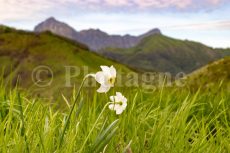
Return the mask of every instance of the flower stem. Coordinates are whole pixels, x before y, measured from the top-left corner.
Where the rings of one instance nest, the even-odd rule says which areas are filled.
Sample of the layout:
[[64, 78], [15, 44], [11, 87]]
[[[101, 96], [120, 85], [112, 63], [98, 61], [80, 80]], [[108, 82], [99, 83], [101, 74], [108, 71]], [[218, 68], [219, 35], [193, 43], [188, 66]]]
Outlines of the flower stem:
[[76, 105], [78, 99], [80, 95], [80, 93], [85, 81], [90, 75], [86, 75], [83, 80], [78, 90], [77, 95], [75, 99], [72, 107], [68, 116], [66, 123], [65, 123], [63, 131], [60, 139], [59, 148], [61, 148], [63, 141], [65, 133], [67, 129], [67, 127], [70, 121], [71, 116]]

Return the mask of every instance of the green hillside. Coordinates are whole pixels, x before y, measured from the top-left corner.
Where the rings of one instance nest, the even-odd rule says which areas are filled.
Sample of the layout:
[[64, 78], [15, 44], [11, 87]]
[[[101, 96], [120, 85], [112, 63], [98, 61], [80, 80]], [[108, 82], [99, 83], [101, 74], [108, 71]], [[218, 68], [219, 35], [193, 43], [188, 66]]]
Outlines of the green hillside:
[[[84, 75], [83, 66], [87, 66], [88, 72], [84, 73], [96, 72], [100, 70], [100, 65], [114, 65], [118, 71], [129, 72], [130, 70], [126, 67], [112, 61], [108, 60], [89, 51], [86, 46], [52, 34], [48, 32], [43, 33], [39, 34], [35, 34], [31, 32], [27, 32], [13, 29], [5, 26], [0, 26], [0, 67], [4, 73], [4, 79], [8, 86], [10, 85], [15, 86], [18, 82], [20, 87], [28, 89], [42, 96], [51, 97], [59, 93], [68, 92], [70, 88], [65, 88], [66, 78], [65, 73], [66, 71], [65, 66], [75, 66], [80, 67], [80, 75], [76, 78], [71, 79], [71, 85], [79, 85], [79, 81], [83, 78]], [[44, 65], [49, 67], [52, 70], [54, 78], [52, 84], [43, 88], [41, 88], [35, 85], [32, 80], [32, 73], [35, 68], [40, 65]], [[42, 81], [49, 82], [52, 76], [52, 73], [40, 73]], [[74, 68], [73, 71], [74, 74]]]
[[196, 89], [200, 87], [208, 88], [210, 89], [214, 87], [215, 88], [216, 86], [227, 87], [228, 90], [230, 90], [229, 86], [230, 84], [230, 57], [226, 57], [226, 58], [216, 61], [210, 64], [203, 67], [187, 76], [187, 84], [188, 86]]
[[216, 51], [221, 53], [223, 57], [224, 56], [225, 57], [226, 56], [230, 56], [230, 48], [223, 49], [219, 48], [217, 48]]
[[204, 45], [200, 43], [189, 41], [184, 41], [176, 39], [171, 38], [163, 35], [154, 35], [148, 37], [144, 39], [135, 47], [127, 49], [113, 49], [109, 48], [103, 51], [103, 54], [108, 57], [114, 59], [130, 66], [137, 69], [142, 70], [154, 71], [167, 72], [171, 72], [173, 75], [179, 72], [183, 72], [188, 73], [210, 62], [222, 57], [222, 54], [211, 48]]

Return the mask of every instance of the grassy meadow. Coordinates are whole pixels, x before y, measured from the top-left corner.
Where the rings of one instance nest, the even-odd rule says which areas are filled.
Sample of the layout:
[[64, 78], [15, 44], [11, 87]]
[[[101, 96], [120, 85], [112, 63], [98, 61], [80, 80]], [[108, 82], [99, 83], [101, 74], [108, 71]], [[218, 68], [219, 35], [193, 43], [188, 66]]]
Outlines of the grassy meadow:
[[70, 117], [71, 108], [78, 92], [74, 91], [71, 100], [62, 99], [61, 103], [66, 103], [66, 109], [60, 110], [38, 98], [31, 98], [24, 92], [22, 93], [16, 89], [7, 92], [2, 86], [0, 92], [0, 152], [42, 152], [46, 153], [53, 152], [83, 152], [126, 153], [174, 152], [203, 153], [207, 152], [218, 153], [226, 153], [230, 151], [230, 114], [229, 107], [230, 95], [228, 91], [220, 87], [213, 88], [212, 90], [191, 92], [189, 90], [175, 87], [169, 88], [163, 87], [151, 93], [146, 93], [141, 89], [137, 89], [127, 90], [123, 89], [119, 90], [127, 97], [128, 101], [126, 110], [120, 115], [116, 115], [113, 111], [109, 110], [106, 104], [108, 101], [108, 95], [112, 95], [116, 90], [114, 87], [108, 94], [100, 94], [96, 92], [89, 97], [86, 90], [82, 89], [72, 113]]

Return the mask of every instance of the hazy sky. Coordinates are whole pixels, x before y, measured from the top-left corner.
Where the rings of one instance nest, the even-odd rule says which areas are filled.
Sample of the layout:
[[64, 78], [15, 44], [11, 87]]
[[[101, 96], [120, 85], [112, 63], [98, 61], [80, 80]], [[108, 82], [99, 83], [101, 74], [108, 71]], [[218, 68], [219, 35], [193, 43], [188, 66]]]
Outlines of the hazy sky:
[[92, 28], [98, 28], [111, 34], [128, 34], [138, 35], [156, 27], [160, 28], [163, 34], [173, 37], [183, 39], [187, 39], [201, 42], [212, 47], [230, 47], [230, 0], [0, 0], [0, 23], [22, 29], [33, 30], [35, 25], [49, 17], [52, 16], [59, 20], [67, 23], [77, 30]]

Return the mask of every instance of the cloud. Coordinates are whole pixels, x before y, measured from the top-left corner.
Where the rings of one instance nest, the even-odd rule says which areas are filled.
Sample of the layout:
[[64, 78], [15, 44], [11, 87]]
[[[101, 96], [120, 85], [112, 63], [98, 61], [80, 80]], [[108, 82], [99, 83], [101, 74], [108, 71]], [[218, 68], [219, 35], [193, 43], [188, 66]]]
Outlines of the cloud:
[[29, 19], [47, 17], [47, 15], [53, 14], [73, 12], [78, 12], [76, 11], [87, 13], [92, 13], [95, 11], [111, 12], [124, 11], [124, 12], [129, 11], [141, 12], [146, 11], [171, 10], [178, 11], [182, 10], [184, 11], [212, 9], [230, 1], [228, 0], [0, 0], [0, 21], [14, 20]]
[[130, 6], [130, 1], [128, 0], [104, 0], [104, 2], [106, 5], [113, 6]]
[[175, 25], [169, 27], [170, 29], [175, 30], [181, 29], [192, 30], [230, 30], [230, 20], [225, 20], [223, 21], [217, 21], [207, 22], [199, 23], [191, 24]]
[[50, 8], [54, 6], [52, 2], [47, 1], [43, 0], [39, 1], [35, 0], [0, 0], [0, 21], [9, 20], [15, 20], [19, 19], [28, 18], [28, 17], [33, 18], [37, 16], [38, 15], [42, 15], [40, 14], [45, 13], [45, 11], [50, 9]]
[[165, 8], [184, 9], [192, 9], [190, 8], [196, 9], [200, 9], [204, 8], [215, 7], [226, 2], [229, 2], [229, 0], [86, 0], [79, 2], [81, 1], [72, 0], [72, 2], [78, 3], [82, 4], [86, 6], [95, 5], [97, 2], [99, 8], [102, 7], [106, 6], [111, 7], [132, 7], [138, 9], [161, 9]]
[[141, 8], [164, 8], [173, 7], [180, 8], [184, 8], [188, 6], [192, 3], [192, 0], [134, 0], [138, 7]]

